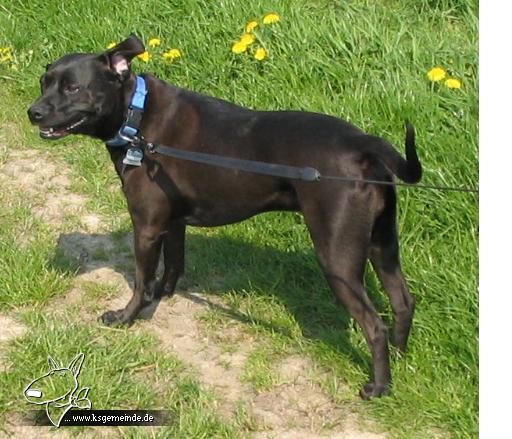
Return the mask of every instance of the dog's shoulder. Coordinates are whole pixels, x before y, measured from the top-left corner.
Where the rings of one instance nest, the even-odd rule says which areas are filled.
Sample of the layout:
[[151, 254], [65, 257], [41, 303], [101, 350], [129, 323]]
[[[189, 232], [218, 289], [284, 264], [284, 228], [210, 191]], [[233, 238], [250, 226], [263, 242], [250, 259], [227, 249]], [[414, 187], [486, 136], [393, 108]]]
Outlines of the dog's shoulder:
[[173, 84], [163, 80], [151, 74], [144, 74], [143, 76], [158, 93], [168, 93], [173, 95], [175, 99], [179, 100], [181, 103], [193, 105], [196, 108], [205, 113], [213, 112], [218, 115], [224, 113], [230, 113], [253, 112], [253, 110], [238, 105], [227, 100], [204, 93], [184, 88], [179, 87]]

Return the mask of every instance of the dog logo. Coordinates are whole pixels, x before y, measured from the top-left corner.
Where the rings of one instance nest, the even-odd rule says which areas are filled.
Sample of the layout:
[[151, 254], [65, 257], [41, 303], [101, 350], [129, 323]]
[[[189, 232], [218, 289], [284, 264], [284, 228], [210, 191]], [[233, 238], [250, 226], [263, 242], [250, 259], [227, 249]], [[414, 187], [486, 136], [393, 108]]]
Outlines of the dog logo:
[[78, 378], [84, 361], [84, 354], [80, 353], [73, 359], [67, 367], [59, 366], [55, 360], [49, 355], [48, 360], [50, 369], [49, 372], [34, 380], [25, 388], [24, 395], [29, 403], [39, 405], [46, 405], [46, 413], [49, 419], [54, 426], [59, 427], [62, 420], [66, 413], [72, 408], [87, 409], [91, 409], [92, 405], [91, 401], [87, 398], [90, 388], [85, 387], [78, 390], [79, 386]]

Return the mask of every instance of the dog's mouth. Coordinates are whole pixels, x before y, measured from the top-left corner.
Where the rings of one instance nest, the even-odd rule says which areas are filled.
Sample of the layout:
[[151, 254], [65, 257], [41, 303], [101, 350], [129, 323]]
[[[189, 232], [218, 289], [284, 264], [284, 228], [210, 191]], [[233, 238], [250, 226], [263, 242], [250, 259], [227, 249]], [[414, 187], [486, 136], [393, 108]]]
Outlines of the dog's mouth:
[[78, 120], [67, 125], [63, 125], [56, 127], [40, 127], [40, 136], [44, 139], [57, 139], [62, 138], [70, 134], [75, 130], [86, 122], [88, 118], [87, 116], [83, 116]]

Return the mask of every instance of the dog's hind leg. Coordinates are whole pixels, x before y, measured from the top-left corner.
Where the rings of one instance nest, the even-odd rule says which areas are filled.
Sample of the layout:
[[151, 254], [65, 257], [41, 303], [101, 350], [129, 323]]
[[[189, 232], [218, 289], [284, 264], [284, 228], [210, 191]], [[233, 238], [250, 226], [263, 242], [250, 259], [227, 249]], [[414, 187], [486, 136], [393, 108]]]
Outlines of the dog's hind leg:
[[394, 345], [403, 352], [405, 351], [414, 313], [415, 300], [409, 291], [400, 266], [398, 236], [396, 224], [396, 209], [393, 192], [392, 198], [381, 215], [377, 218], [372, 235], [372, 244], [370, 250], [370, 260], [383, 286], [389, 297], [394, 316], [394, 327], [392, 340]]
[[145, 226], [135, 226], [134, 231], [134, 243], [136, 264], [135, 283], [135, 287], [132, 297], [124, 309], [113, 311], [108, 311], [101, 316], [103, 323], [110, 325], [119, 323], [130, 324], [135, 318], [141, 309], [147, 302], [147, 300], [152, 298], [155, 285], [155, 275], [160, 255], [163, 236], [161, 227]]
[[[373, 222], [368, 198], [358, 196], [355, 191], [354, 196], [348, 195], [342, 200], [334, 200], [320, 193], [316, 200], [309, 196], [307, 202], [302, 204], [305, 219], [314, 243], [316, 254], [330, 286], [336, 297], [361, 327], [371, 350], [373, 371], [373, 380], [364, 386], [359, 394], [365, 399], [388, 394], [391, 376], [389, 362], [388, 333], [386, 325], [378, 315], [364, 288], [364, 273], [368, 256]], [[322, 202], [319, 198], [325, 198]]]
[[164, 296], [170, 296], [174, 293], [177, 282], [179, 278], [184, 272], [184, 263], [185, 223], [181, 221], [175, 221], [171, 223], [168, 232], [164, 235], [163, 242], [164, 266], [164, 272], [155, 292], [155, 299]]

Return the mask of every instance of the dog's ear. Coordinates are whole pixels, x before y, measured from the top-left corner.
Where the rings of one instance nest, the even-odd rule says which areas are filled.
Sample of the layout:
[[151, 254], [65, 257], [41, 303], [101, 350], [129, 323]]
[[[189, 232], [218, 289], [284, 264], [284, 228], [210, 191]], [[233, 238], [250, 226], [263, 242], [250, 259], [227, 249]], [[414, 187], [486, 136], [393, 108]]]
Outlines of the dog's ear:
[[125, 77], [128, 72], [129, 74], [132, 59], [136, 56], [144, 52], [145, 48], [143, 43], [135, 34], [131, 34], [129, 37], [104, 53], [108, 61], [110, 68], [121, 77]]

